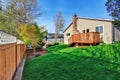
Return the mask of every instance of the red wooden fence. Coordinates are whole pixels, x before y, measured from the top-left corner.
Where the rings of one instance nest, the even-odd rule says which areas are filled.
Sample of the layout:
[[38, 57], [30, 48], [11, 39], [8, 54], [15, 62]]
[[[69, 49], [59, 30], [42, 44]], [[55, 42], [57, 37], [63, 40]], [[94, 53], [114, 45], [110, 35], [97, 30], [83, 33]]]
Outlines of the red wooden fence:
[[25, 51], [25, 47], [26, 48], [24, 44], [20, 44], [12, 43], [14, 44], [10, 44], [0, 45], [0, 80], [12, 80], [12, 79], [17, 68], [23, 57]]

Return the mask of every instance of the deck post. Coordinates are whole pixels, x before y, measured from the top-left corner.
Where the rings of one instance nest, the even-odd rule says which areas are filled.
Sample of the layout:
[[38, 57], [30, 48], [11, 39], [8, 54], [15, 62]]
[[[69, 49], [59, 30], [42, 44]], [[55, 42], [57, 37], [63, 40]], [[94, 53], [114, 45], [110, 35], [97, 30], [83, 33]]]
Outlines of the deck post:
[[90, 46], [93, 46], [91, 43]]
[[81, 43], [81, 46], [83, 46], [83, 43]]
[[78, 47], [79, 45], [79, 43], [76, 43], [75, 46]]

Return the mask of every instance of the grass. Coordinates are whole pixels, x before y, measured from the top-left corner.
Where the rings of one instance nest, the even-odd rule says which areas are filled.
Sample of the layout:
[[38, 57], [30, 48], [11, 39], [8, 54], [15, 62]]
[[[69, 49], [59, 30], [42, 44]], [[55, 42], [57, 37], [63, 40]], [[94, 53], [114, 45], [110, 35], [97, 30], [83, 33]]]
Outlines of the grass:
[[77, 48], [69, 47], [66, 45], [60, 45], [52, 46], [47, 49], [48, 53], [48, 54], [43, 56], [26, 61], [23, 73], [23, 77], [22, 80], [120, 80], [120, 43], [115, 43], [117, 44], [105, 45], [101, 45], [92, 47], [84, 48]]

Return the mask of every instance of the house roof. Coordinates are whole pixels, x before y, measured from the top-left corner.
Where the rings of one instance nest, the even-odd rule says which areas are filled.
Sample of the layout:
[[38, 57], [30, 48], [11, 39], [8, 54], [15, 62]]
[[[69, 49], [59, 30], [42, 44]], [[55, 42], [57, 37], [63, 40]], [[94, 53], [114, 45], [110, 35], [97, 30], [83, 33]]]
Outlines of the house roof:
[[77, 17], [77, 19], [82, 19], [93, 20], [102, 21], [106, 21], [113, 22], [114, 20], [113, 19], [109, 19], [99, 18], [95, 18], [83, 17]]
[[3, 32], [9, 35], [10, 35], [15, 37], [17, 37], [9, 33], [2, 30], [0, 30], [0, 32]]
[[[50, 38], [55, 38], [55, 33], [48, 33], [47, 36], [47, 38], [52, 39]], [[58, 37], [59, 38], [63, 38], [65, 36], [63, 34], [59, 34]]]
[[62, 32], [64, 33], [73, 23], [72, 21], [69, 26]]
[[[84, 19], [91, 20], [104, 21], [113, 22], [115, 20], [111, 19], [105, 19], [95, 18], [83, 17], [77, 17], [77, 19]], [[72, 21], [69, 26], [63, 31], [65, 32], [73, 23]]]

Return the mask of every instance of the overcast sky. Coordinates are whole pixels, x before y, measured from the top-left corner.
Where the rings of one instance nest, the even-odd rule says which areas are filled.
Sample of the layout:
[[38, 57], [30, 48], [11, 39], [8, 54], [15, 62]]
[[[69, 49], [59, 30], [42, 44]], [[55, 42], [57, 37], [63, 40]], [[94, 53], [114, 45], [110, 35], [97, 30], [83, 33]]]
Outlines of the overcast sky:
[[99, 18], [111, 19], [111, 18], [107, 12], [106, 9], [105, 4], [107, 0], [38, 0], [37, 4], [42, 8], [43, 13], [41, 17], [41, 18], [36, 20], [39, 26], [40, 25], [46, 25], [46, 29], [47, 29], [49, 33], [53, 33], [55, 30], [54, 21], [53, 16], [55, 16], [57, 12], [61, 12], [63, 17], [64, 17], [66, 23], [65, 28], [72, 22], [72, 16], [75, 12], [77, 15], [77, 16], [82, 17]]

